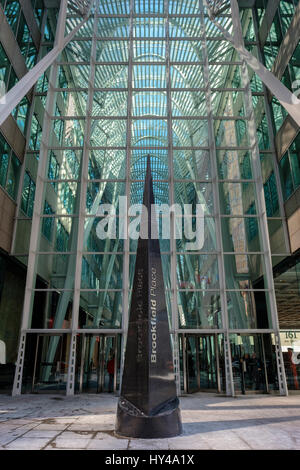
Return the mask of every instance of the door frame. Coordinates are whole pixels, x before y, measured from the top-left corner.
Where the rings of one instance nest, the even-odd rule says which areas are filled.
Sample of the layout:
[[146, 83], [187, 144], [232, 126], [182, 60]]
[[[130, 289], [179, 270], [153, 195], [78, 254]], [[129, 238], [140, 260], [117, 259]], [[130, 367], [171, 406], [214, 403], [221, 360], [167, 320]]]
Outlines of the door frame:
[[[184, 394], [190, 394], [200, 392], [202, 391], [215, 393], [221, 393], [220, 361], [219, 350], [218, 333], [213, 332], [211, 333], [201, 333], [197, 332], [193, 333], [186, 333], [182, 332], [184, 333], [179, 333], [181, 336], [182, 351], [183, 377]], [[216, 382], [217, 386], [216, 389], [205, 389], [201, 390], [201, 384], [199, 354], [199, 341], [196, 341], [196, 364], [197, 384], [198, 390], [195, 392], [188, 392], [188, 369], [187, 340], [187, 336], [199, 337], [197, 338], [210, 336], [213, 337], [215, 352], [215, 358]], [[211, 349], [211, 342], [210, 347]]]
[[107, 346], [106, 342], [107, 338], [114, 338], [114, 358], [115, 362], [114, 373], [113, 389], [113, 393], [116, 393], [117, 385], [117, 372], [118, 356], [117, 358], [118, 350], [118, 333], [88, 333], [86, 332], [81, 334], [82, 340], [82, 344], [80, 350], [81, 357], [80, 360], [79, 383], [79, 394], [84, 393], [89, 393], [83, 391], [83, 385], [84, 373], [85, 361], [87, 342], [88, 337], [99, 337], [99, 349], [98, 356], [99, 364], [97, 370], [97, 389], [95, 393], [105, 393], [104, 389], [105, 381], [105, 351]]
[[[55, 336], [60, 337], [61, 341], [60, 348], [60, 360], [56, 362], [60, 363], [59, 364], [59, 370], [61, 370], [61, 364], [62, 354], [63, 342], [62, 340], [63, 334], [59, 333], [38, 333], [37, 335], [37, 339], [35, 351], [34, 367], [32, 377], [31, 393], [43, 393], [43, 391], [41, 390], [34, 391], [36, 380], [36, 375], [38, 367], [38, 353], [40, 341], [40, 338]], [[58, 388], [55, 393], [59, 393], [64, 391], [60, 391], [59, 386], [60, 381], [56, 383], [58, 383]], [[41, 353], [41, 358], [43, 354], [43, 349], [45, 345], [43, 343]], [[41, 367], [40, 365], [41, 361], [39, 363], [39, 367]]]

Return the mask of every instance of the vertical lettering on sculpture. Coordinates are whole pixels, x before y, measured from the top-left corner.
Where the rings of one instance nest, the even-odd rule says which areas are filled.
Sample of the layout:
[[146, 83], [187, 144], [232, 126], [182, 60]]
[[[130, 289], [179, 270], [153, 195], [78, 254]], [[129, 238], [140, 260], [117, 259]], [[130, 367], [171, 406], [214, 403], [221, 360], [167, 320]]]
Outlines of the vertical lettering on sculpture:
[[150, 356], [152, 364], [157, 362], [157, 303], [156, 299], [151, 298], [152, 297], [156, 297], [157, 280], [156, 279], [156, 270], [153, 266], [151, 269], [151, 276], [150, 297], [151, 323], [151, 352]]
[[136, 308], [137, 316], [137, 362], [141, 362], [143, 358], [143, 329], [142, 325], [143, 315], [143, 277], [144, 271], [142, 268], [138, 269], [137, 278], [137, 304]]

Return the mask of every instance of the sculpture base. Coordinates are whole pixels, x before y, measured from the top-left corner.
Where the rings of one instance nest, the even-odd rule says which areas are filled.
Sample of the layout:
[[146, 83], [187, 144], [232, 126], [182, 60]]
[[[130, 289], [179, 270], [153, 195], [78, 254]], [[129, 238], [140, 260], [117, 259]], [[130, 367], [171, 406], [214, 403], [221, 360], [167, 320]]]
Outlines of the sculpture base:
[[134, 414], [127, 406], [122, 406], [120, 400], [118, 405], [117, 414], [117, 418], [115, 432], [118, 435], [124, 437], [149, 439], [160, 438], [166, 438], [178, 436], [182, 433], [182, 427], [180, 410], [178, 406], [171, 409], [164, 409], [166, 410], [152, 416], [148, 416], [137, 411], [136, 409]]

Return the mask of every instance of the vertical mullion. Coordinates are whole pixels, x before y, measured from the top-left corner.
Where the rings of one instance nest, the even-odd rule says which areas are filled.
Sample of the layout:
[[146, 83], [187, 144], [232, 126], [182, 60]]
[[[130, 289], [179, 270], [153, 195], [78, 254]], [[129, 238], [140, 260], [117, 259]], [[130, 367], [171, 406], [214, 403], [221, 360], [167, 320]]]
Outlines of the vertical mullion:
[[86, 210], [86, 205], [88, 178], [89, 150], [91, 135], [93, 98], [94, 94], [95, 71], [96, 53], [97, 41], [96, 43], [97, 29], [96, 8], [95, 6], [92, 43], [90, 68], [88, 86], [88, 93], [86, 113], [86, 118], [84, 136], [84, 143], [82, 155], [81, 172], [80, 183], [78, 182], [77, 191], [80, 191], [79, 213], [76, 254], [76, 260], [73, 301], [71, 329], [72, 329], [69, 359], [67, 385], [67, 395], [74, 395], [75, 375], [76, 333], [78, 325], [80, 302], [80, 296], [82, 269], [85, 218]]
[[208, 131], [212, 179], [213, 194], [214, 200], [214, 210], [216, 230], [217, 250], [220, 290], [222, 325], [225, 330], [224, 337], [224, 355], [225, 365], [226, 387], [226, 394], [234, 396], [234, 390], [231, 358], [228, 319], [227, 299], [226, 290], [226, 281], [223, 254], [222, 232], [221, 221], [219, 191], [219, 181], [217, 165], [217, 160], [213, 121], [211, 89], [210, 82], [209, 61], [206, 37], [206, 28], [204, 14], [203, 0], [200, 0], [200, 13], [202, 33], [200, 37], [204, 38], [201, 41], [204, 64], [203, 69], [207, 111], [208, 121]]
[[[178, 311], [177, 296], [176, 255], [175, 227], [176, 221], [174, 211], [170, 211], [170, 263], [171, 303], [171, 314], [173, 338], [173, 353], [175, 369], [177, 394], [180, 394], [180, 383], [179, 360], [178, 335]], [[167, 110], [167, 124], [168, 146], [168, 154], [169, 174], [168, 178], [169, 182], [169, 205], [172, 207], [174, 203], [174, 160], [172, 128], [172, 107], [171, 86], [170, 63], [170, 52], [169, 29], [169, 0], [164, 0], [165, 27], [166, 47], [166, 66]]]

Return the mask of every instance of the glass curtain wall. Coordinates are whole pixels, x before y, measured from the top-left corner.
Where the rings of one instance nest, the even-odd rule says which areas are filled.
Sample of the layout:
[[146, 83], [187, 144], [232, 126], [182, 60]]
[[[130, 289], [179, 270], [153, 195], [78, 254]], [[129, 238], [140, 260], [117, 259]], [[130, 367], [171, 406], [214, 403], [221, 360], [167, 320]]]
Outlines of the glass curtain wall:
[[[160, 238], [168, 310], [173, 339], [175, 361], [179, 364], [178, 333], [219, 334], [224, 365], [224, 387], [229, 395], [234, 393], [229, 333], [277, 332], [274, 292], [270, 274], [271, 262], [256, 136], [252, 132], [255, 125], [247, 69], [229, 42], [225, 41], [204, 10], [202, 1], [160, 0], [98, 0], [90, 16], [73, 41], [68, 44], [46, 77], [48, 89], [45, 115], [41, 131], [34, 120], [31, 141], [35, 147], [35, 165], [37, 176], [30, 242], [26, 244], [22, 238], [22, 223], [18, 228], [16, 250], [28, 256], [28, 270], [18, 372], [30, 348], [26, 347], [26, 332], [51, 334], [42, 360], [48, 365], [38, 375], [44, 384], [51, 383], [51, 366], [57, 361], [58, 349], [66, 357], [63, 382], [68, 394], [75, 390], [75, 364], [81, 353], [76, 337], [87, 333], [126, 334], [137, 244], [137, 240], [121, 239], [118, 229], [123, 223], [118, 197], [128, 195], [128, 205], [142, 203], [147, 156], [150, 155], [156, 204], [178, 204], [182, 210], [171, 216], [171, 240]], [[175, 230], [183, 225], [183, 206], [191, 203], [195, 215], [196, 203], [204, 206], [204, 241], [201, 249], [190, 251], [187, 238], [174, 239]], [[98, 238], [106, 203], [116, 206], [116, 238]], [[231, 13], [229, 8], [217, 19], [228, 31], [232, 31]], [[70, 8], [66, 22], [66, 34], [81, 20]], [[21, 374], [16, 373], [15, 394], [21, 391]], [[34, 305], [43, 291], [44, 304], [35, 312]], [[45, 287], [37, 288], [37, 275], [45, 281]], [[69, 336], [71, 340], [63, 342], [55, 333]], [[95, 347], [95, 337], [88, 341], [91, 352]], [[42, 132], [40, 140], [35, 138], [36, 131]], [[127, 224], [134, 219], [126, 214]]]

